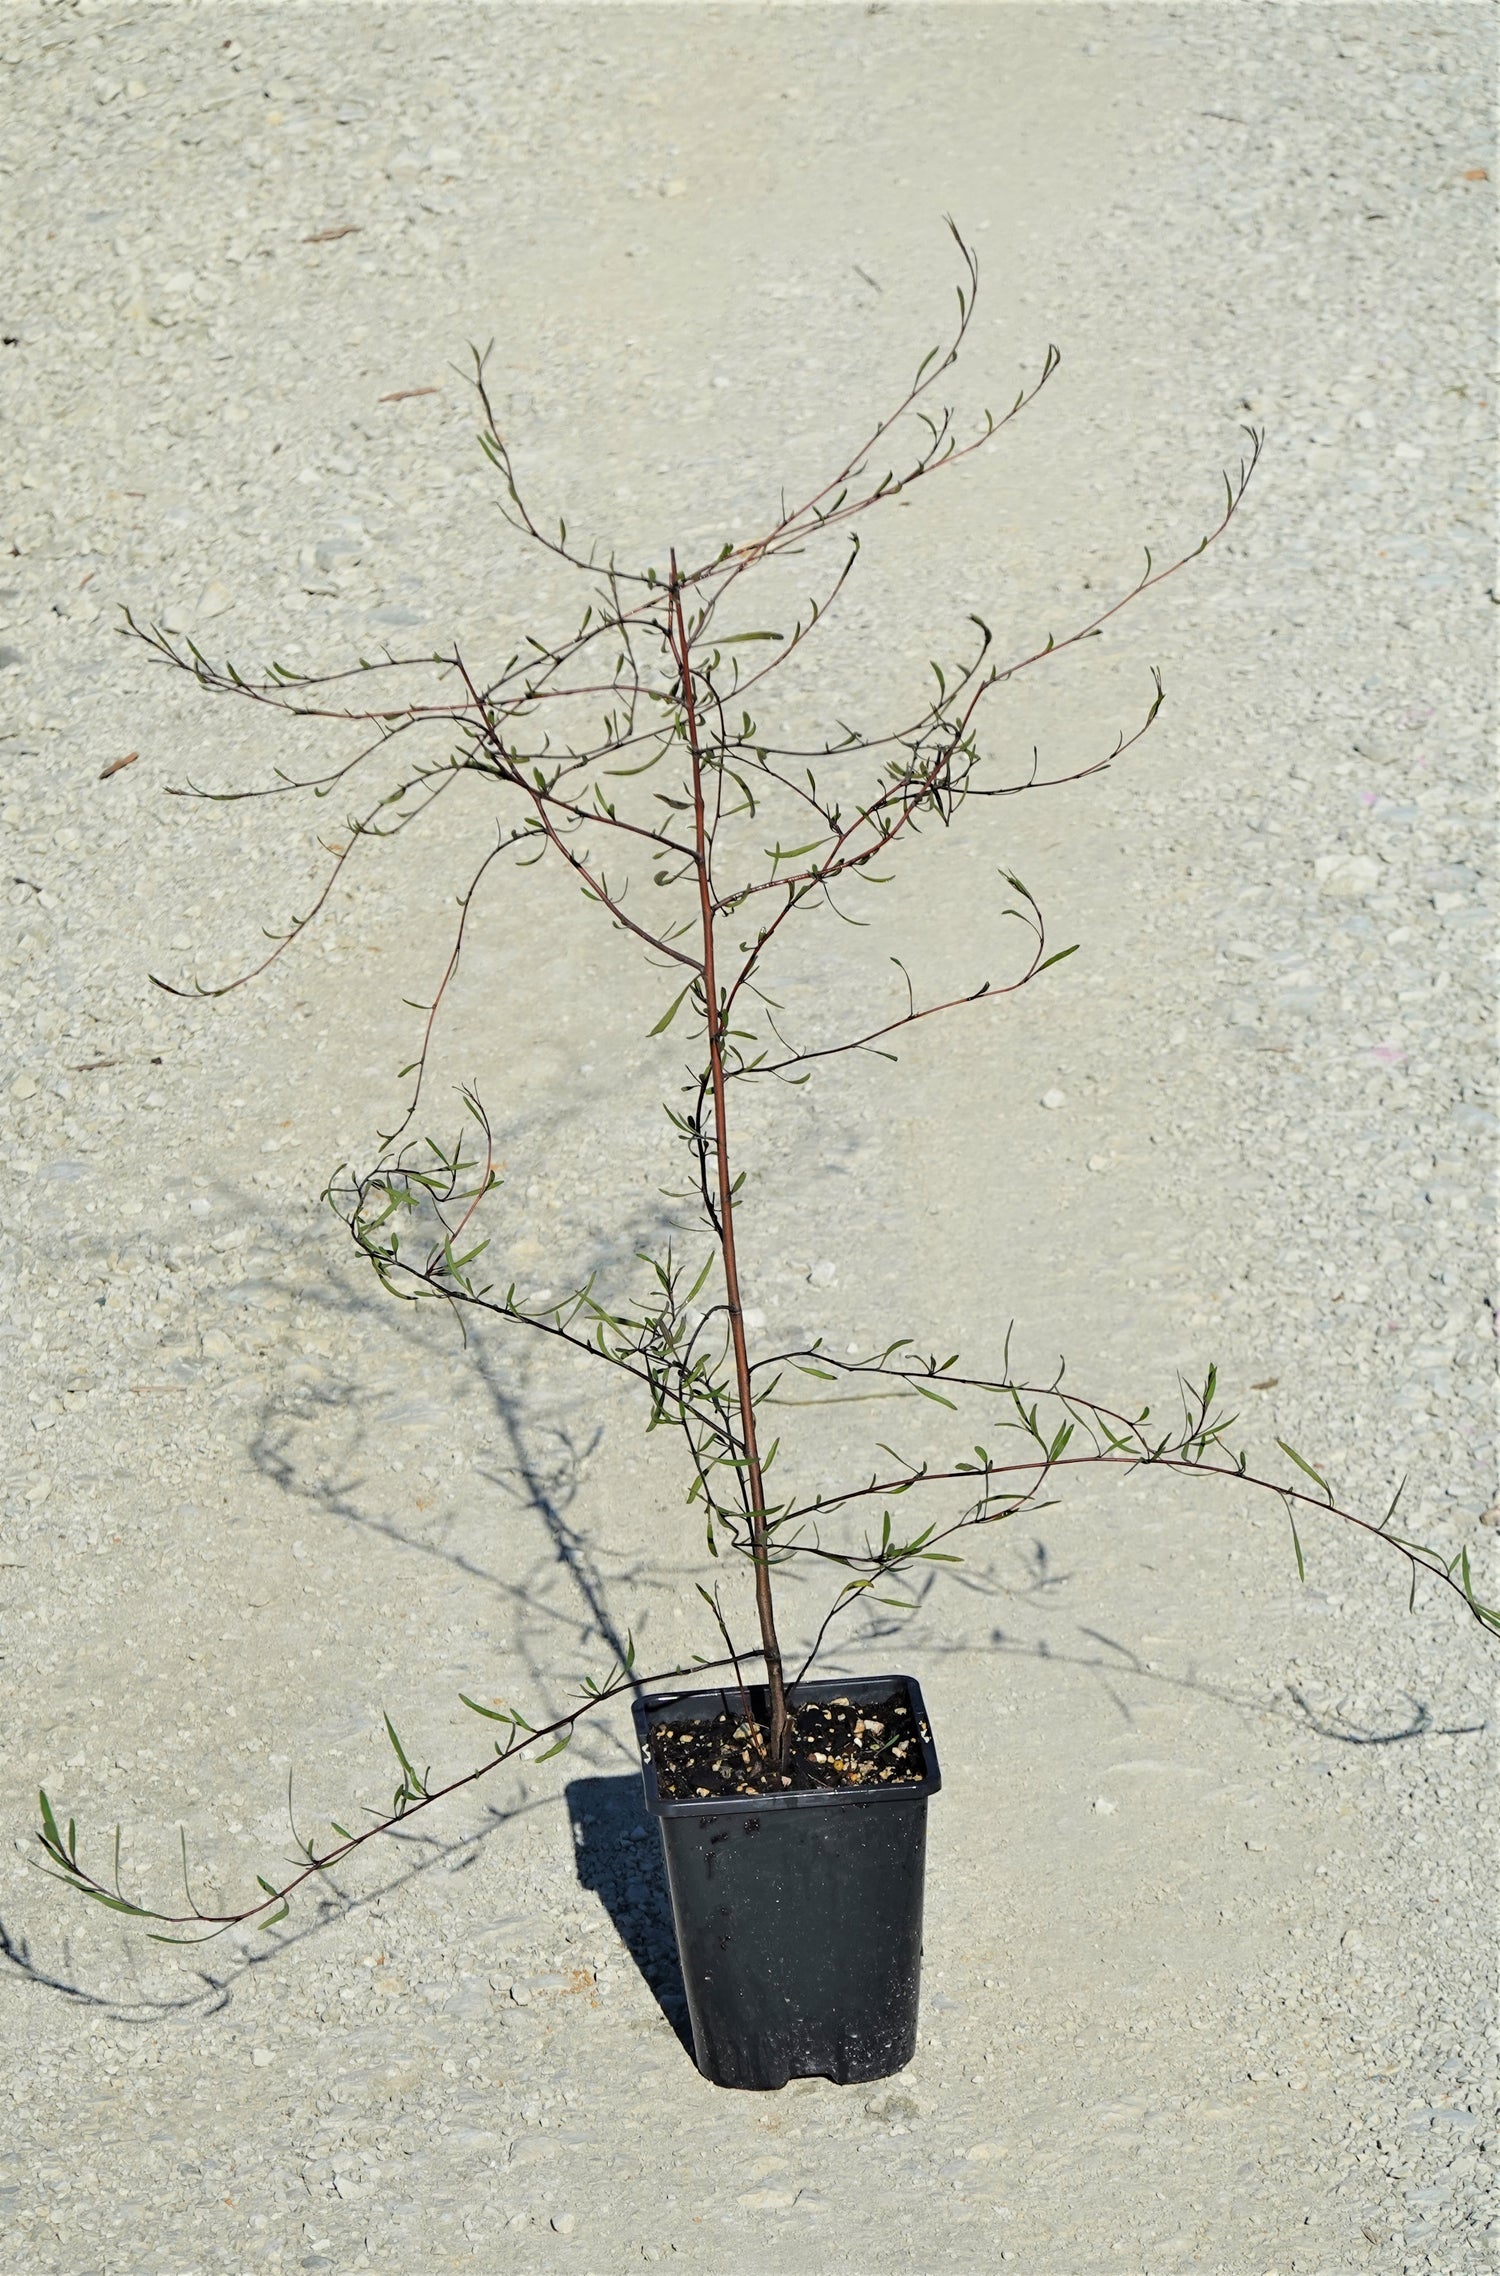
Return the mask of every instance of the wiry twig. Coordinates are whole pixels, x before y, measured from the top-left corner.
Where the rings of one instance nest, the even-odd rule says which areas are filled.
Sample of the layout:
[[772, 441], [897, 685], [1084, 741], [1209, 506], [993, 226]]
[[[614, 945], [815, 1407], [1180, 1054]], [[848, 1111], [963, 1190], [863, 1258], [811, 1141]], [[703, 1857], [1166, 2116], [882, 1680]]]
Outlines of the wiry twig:
[[[409, 1824], [421, 1812], [473, 1786], [545, 1738], [557, 1743], [527, 1760], [540, 1761], [565, 1749], [581, 1719], [622, 1694], [713, 1672], [734, 1661], [693, 1661], [643, 1679], [628, 1664], [604, 1684], [589, 1687], [579, 1706], [541, 1726], [532, 1726], [515, 1711], [485, 1708], [466, 1698], [464, 1704], [477, 1714], [509, 1726], [511, 1736], [480, 1764], [438, 1785], [416, 1770], [388, 1715], [384, 1724], [401, 1773], [391, 1810], [355, 1834], [334, 1823], [335, 1842], [320, 1853], [293, 1833], [302, 1858], [295, 1870], [277, 1884], [257, 1875], [261, 1897], [245, 1907], [220, 1913], [208, 1911], [189, 1898], [189, 1911], [175, 1912], [126, 1899], [120, 1887], [117, 1833], [114, 1875], [105, 1883], [78, 1859], [76, 1820], [63, 1833], [45, 1791], [41, 1793], [41, 1844], [49, 1862], [43, 1869], [104, 1908], [173, 1928], [203, 1928], [213, 1936], [249, 1922], [266, 1932], [286, 1918], [291, 1897], [310, 1880], [328, 1873], [375, 1840]], [[207, 1939], [162, 1936], [156, 1941], [195, 1942]]]

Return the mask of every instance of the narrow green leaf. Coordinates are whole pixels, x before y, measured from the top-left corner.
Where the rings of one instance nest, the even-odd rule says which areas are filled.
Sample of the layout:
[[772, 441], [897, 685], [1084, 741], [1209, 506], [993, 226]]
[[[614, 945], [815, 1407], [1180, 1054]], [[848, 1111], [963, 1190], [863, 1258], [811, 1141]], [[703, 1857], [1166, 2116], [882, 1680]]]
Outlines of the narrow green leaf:
[[49, 1799], [44, 1789], [38, 1791], [43, 1824], [44, 1838], [47, 1846], [55, 1851], [61, 1861], [65, 1861], [67, 1856]]
[[1462, 1583], [1465, 1595], [1471, 1606], [1475, 1606], [1475, 1600], [1471, 1576], [1468, 1550], [1466, 1545], [1461, 1552]]
[[696, 1280], [684, 1300], [684, 1304], [691, 1304], [704, 1286], [715, 1261], [717, 1252], [711, 1250]]
[[1331, 1489], [1321, 1475], [1285, 1441], [1277, 1438], [1275, 1444], [1293, 1461], [1295, 1465], [1318, 1484], [1327, 1498], [1332, 1499]]
[[159, 1917], [148, 1910], [121, 1897], [111, 1896], [100, 1890], [89, 1888], [82, 1892], [104, 1907], [132, 1917], [144, 1919]]
[[388, 1714], [384, 1714], [383, 1718], [391, 1744], [405, 1775], [406, 1783], [414, 1793], [421, 1793], [423, 1789], [420, 1781], [406, 1754]]
[[664, 1015], [648, 1032], [651, 1038], [664, 1032], [672, 1023], [683, 1001], [691, 991], [694, 983], [690, 981], [673, 1001]]

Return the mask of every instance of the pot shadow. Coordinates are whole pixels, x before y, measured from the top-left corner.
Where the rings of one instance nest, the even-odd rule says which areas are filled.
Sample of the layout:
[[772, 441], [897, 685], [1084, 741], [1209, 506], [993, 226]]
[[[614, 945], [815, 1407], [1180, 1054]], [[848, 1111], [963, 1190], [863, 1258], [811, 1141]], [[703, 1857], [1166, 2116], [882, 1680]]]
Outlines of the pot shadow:
[[693, 2050], [660, 1839], [644, 1810], [639, 1772], [624, 1775], [582, 1778], [568, 1782], [565, 1793], [579, 1883], [600, 1897], [623, 1944], [685, 2051], [692, 2057]]

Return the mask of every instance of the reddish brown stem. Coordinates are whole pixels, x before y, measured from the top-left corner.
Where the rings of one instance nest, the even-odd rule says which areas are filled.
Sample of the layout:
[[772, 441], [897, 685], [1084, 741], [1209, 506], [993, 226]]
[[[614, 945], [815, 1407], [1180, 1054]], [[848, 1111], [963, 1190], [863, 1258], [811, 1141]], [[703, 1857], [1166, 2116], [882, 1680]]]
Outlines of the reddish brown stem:
[[674, 551], [670, 585], [671, 637], [677, 665], [693, 785], [695, 861], [699, 890], [703, 979], [709, 1056], [720, 1241], [739, 1412], [744, 1481], [749, 1508], [756, 1606], [770, 1703], [769, 1749], [772, 1767], [784, 1775], [789, 1737], [784, 1674], [774, 1617], [763, 1473], [758, 1449], [752, 1383], [741, 1300], [735, 1231], [733, 1184], [729, 1157], [724, 1052], [724, 1015], [717, 986], [714, 929], [716, 913], [712, 887], [701, 750], [689, 644]]

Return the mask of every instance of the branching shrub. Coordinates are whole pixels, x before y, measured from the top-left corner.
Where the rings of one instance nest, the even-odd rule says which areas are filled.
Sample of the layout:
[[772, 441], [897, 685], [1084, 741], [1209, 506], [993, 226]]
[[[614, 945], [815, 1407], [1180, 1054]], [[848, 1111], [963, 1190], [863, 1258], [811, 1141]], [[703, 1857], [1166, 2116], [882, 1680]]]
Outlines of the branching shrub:
[[[641, 1679], [629, 1649], [607, 1675], [579, 1678], [574, 1705], [538, 1730], [517, 1709], [464, 1703], [500, 1731], [478, 1765], [434, 1784], [386, 1717], [398, 1777], [390, 1808], [365, 1825], [297, 1839], [296, 1864], [259, 1879], [257, 1896], [227, 1912], [151, 1907], [87, 1865], [43, 1794], [40, 1838], [51, 1870], [95, 1901], [188, 1935], [284, 1919], [291, 1896], [373, 1839], [522, 1754], [539, 1761], [566, 1746], [581, 1717], [638, 1684], [733, 1669], [753, 1735], [749, 1791], [786, 1786], [797, 1688], [837, 1620], [870, 1596], [895, 1600], [927, 1566], [955, 1563], [965, 1537], [1039, 1508], [1079, 1470], [1158, 1471], [1230, 1480], [1286, 1509], [1299, 1574], [1306, 1517], [1330, 1514], [1375, 1537], [1459, 1599], [1491, 1631], [1500, 1617], [1474, 1597], [1467, 1564], [1393, 1531], [1400, 1492], [1379, 1520], [1339, 1506], [1317, 1468], [1279, 1440], [1286, 1476], [1250, 1466], [1210, 1366], [1171, 1418], [1081, 1395], [1056, 1374], [976, 1373], [900, 1338], [861, 1356], [810, 1345], [752, 1355], [742, 1298], [744, 1214], [734, 1104], [751, 1086], [804, 1083], [854, 1053], [890, 1057], [897, 1037], [940, 1014], [985, 1020], [1065, 957], [1020, 878], [1004, 878], [1018, 949], [1008, 973], [929, 997], [901, 964], [889, 1008], [871, 1022], [796, 1030], [777, 998], [803, 919], [847, 906], [924, 837], [946, 845], [974, 801], [1023, 796], [1104, 771], [1148, 733], [1164, 702], [1157, 675], [1137, 724], [1106, 752], [1060, 773], [1009, 769], [985, 748], [984, 725], [1004, 690], [1082, 644], [1213, 545], [1239, 511], [1263, 445], [1252, 428], [1212, 529], [1163, 567], [1151, 561], [1107, 604], [1066, 634], [1004, 657], [977, 615], [958, 665], [941, 667], [898, 723], [780, 741], [761, 725], [773, 677], [806, 647], [857, 565], [862, 518], [973, 457], [1033, 404], [1059, 364], [1054, 348], [1008, 409], [963, 434], [936, 391], [956, 363], [972, 321], [978, 266], [955, 230], [962, 271], [955, 327], [831, 478], [746, 543], [725, 543], [701, 561], [627, 567], [537, 519], [521, 487], [476, 353], [473, 370], [484, 447], [511, 527], [582, 581], [577, 629], [555, 641], [531, 633], [498, 665], [462, 652], [360, 659], [335, 672], [244, 671], [156, 624], [127, 630], [209, 691], [298, 718], [361, 730], [354, 756], [271, 786], [196, 795], [343, 797], [367, 785], [334, 844], [322, 889], [255, 969], [260, 972], [302, 938], [356, 857], [392, 849], [462, 781], [493, 796], [494, 829], [464, 888], [448, 957], [425, 1016], [405, 1117], [370, 1168], [338, 1174], [328, 1196], [382, 1285], [398, 1298], [492, 1317], [632, 1379], [649, 1429], [675, 1429], [709, 1557], [749, 1574], [755, 1642], [715, 1587], [699, 1587], [724, 1649]], [[485, 1232], [485, 1203], [499, 1182], [486, 1105], [469, 1088], [458, 1140], [413, 1139], [436, 1027], [485, 884], [505, 862], [560, 864], [578, 884], [590, 926], [662, 975], [664, 1003], [650, 1034], [692, 1041], [687, 1087], [665, 1106], [687, 1167], [673, 1232], [640, 1259], [643, 1277], [629, 1301], [588, 1280], [562, 1296], [525, 1297]], [[904, 1455], [879, 1443], [856, 1473], [833, 1479], [799, 1475], [795, 1424], [809, 1406], [878, 1389], [952, 1417], [946, 1452]], [[788, 1674], [778, 1622], [778, 1580], [795, 1564], [827, 1576], [822, 1618], [795, 1674]], [[763, 571], [802, 555], [826, 561], [819, 590], [781, 630], [762, 625], [750, 603]], [[863, 770], [857, 793], [826, 788], [829, 765]], [[746, 1663], [762, 1669], [766, 1713], [752, 1711]]]

